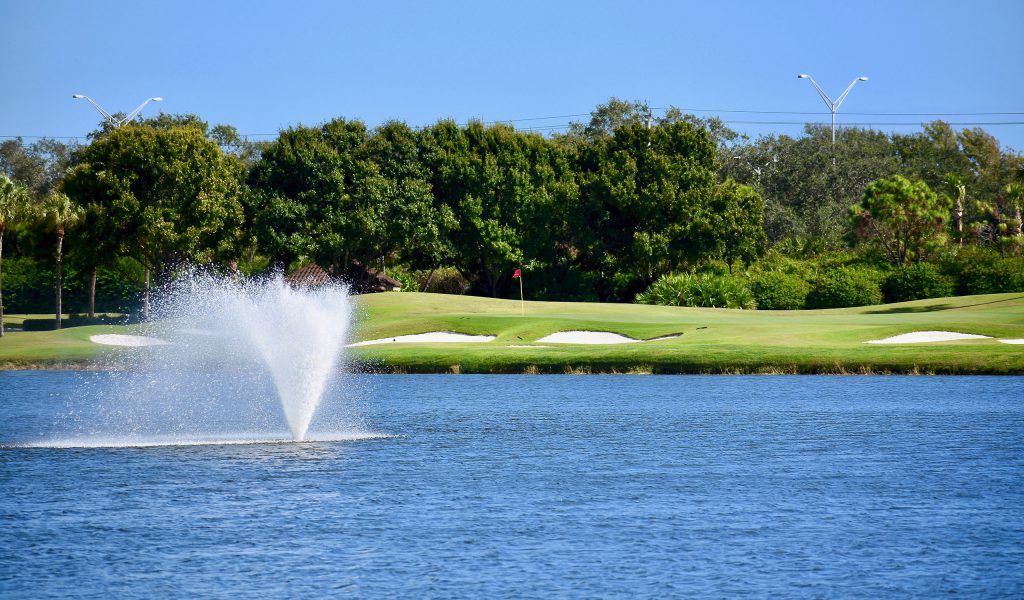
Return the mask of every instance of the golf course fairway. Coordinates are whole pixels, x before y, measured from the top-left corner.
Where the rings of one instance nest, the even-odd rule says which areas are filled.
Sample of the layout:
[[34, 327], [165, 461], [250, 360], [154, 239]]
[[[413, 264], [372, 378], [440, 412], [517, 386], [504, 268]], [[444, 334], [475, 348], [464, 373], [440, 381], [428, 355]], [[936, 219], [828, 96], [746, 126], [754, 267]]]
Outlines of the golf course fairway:
[[[806, 311], [751, 311], [595, 303], [525, 302], [475, 297], [416, 293], [381, 293], [356, 297], [355, 341], [382, 340], [408, 335], [453, 333], [477, 336], [495, 336], [492, 341], [460, 343], [422, 341], [414, 343], [381, 343], [347, 349], [349, 364], [364, 371], [420, 373], [833, 373], [1024, 374], [1024, 345], [999, 340], [1024, 340], [1024, 294], [1018, 293], [942, 298], [867, 307]], [[89, 326], [46, 332], [12, 332], [0, 340], [0, 368], [40, 368], [91, 367], [95, 358], [113, 355], [122, 350], [89, 342], [91, 335], [140, 332], [135, 326]], [[543, 337], [560, 332], [600, 332], [633, 338], [637, 343], [595, 344], [539, 342]], [[986, 338], [920, 343], [870, 344], [866, 342], [908, 333], [936, 331], [978, 335]]]

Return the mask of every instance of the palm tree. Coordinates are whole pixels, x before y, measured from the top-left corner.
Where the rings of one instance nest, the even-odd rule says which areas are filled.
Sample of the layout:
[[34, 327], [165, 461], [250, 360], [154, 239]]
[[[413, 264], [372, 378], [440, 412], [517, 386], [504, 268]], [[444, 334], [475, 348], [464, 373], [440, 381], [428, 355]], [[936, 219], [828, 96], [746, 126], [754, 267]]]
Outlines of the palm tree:
[[6, 227], [25, 217], [29, 207], [29, 192], [26, 188], [15, 183], [4, 174], [0, 174], [0, 337], [4, 337], [2, 273], [3, 236]]
[[1022, 208], [1024, 208], [1024, 182], [1014, 182], [1006, 185], [1006, 195], [1014, 212], [1013, 235], [1020, 238], [1024, 232], [1022, 220]]
[[61, 329], [62, 307], [62, 247], [66, 229], [74, 226], [84, 217], [84, 209], [73, 203], [67, 195], [61, 192], [52, 192], [45, 200], [41, 208], [41, 215], [46, 224], [54, 230], [57, 236], [56, 261], [56, 283], [55, 287], [56, 297], [55, 323], [57, 330]]
[[944, 181], [949, 190], [955, 192], [954, 209], [954, 227], [959, 245], [963, 246], [963, 217], [965, 208], [964, 203], [966, 196], [966, 183], [964, 178], [956, 174], [949, 173], [945, 176]]

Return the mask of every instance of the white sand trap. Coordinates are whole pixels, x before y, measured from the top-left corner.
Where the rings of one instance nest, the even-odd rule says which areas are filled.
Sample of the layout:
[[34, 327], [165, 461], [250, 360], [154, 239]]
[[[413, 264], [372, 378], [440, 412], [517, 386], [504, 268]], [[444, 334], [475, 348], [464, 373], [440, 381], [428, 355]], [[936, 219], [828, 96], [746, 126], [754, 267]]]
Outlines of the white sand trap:
[[102, 334], [89, 337], [92, 343], [107, 345], [137, 347], [162, 345], [166, 345], [170, 342], [157, 338], [136, 335], [114, 334]]
[[920, 343], [938, 342], [973, 339], [991, 339], [989, 336], [942, 331], [918, 331], [877, 340], [871, 340], [864, 343], [871, 344], [897, 344]]
[[667, 339], [678, 337], [678, 335], [665, 336], [648, 340], [641, 340], [628, 337], [620, 334], [609, 332], [583, 331], [564, 331], [551, 334], [538, 340], [537, 343], [550, 343], [595, 345], [614, 344], [637, 343]]
[[463, 334], [451, 332], [428, 332], [428, 333], [405, 335], [366, 341], [350, 344], [346, 347], [353, 347], [382, 344], [395, 343], [455, 343], [478, 342], [490, 342], [497, 336], [473, 335]]
[[1019, 338], [1015, 339], [998, 339], [998, 341], [1005, 344], [1024, 345], [1024, 338]]

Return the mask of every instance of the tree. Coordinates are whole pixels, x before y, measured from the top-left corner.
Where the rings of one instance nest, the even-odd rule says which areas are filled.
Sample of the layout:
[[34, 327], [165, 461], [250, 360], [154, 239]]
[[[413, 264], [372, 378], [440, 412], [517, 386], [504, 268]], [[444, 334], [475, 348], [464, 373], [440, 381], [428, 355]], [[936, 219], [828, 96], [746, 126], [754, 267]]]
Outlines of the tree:
[[238, 257], [243, 236], [244, 215], [241, 201], [244, 170], [236, 158], [223, 155], [217, 143], [207, 138], [201, 126], [170, 124], [165, 125], [131, 124], [97, 135], [92, 143], [80, 152], [77, 164], [64, 180], [62, 190], [88, 210], [90, 217], [88, 228], [97, 240], [106, 240], [107, 244], [97, 249], [96, 255], [115, 253], [133, 257], [147, 269], [162, 279], [175, 269], [189, 263], [206, 264]]
[[458, 224], [452, 207], [437, 200], [433, 192], [430, 173], [421, 156], [421, 137], [403, 122], [391, 121], [376, 129], [366, 142], [361, 155], [374, 166], [359, 187], [357, 194], [369, 194], [367, 205], [376, 207], [381, 228], [377, 237], [380, 247], [376, 249], [382, 260], [389, 259], [399, 260], [414, 269], [429, 269], [430, 273], [424, 284], [424, 290], [428, 286], [434, 270], [451, 262], [455, 252], [450, 239]]
[[360, 156], [369, 133], [362, 122], [336, 119], [318, 127], [296, 127], [281, 132], [277, 140], [267, 146], [249, 174], [249, 182], [254, 191], [253, 207], [255, 231], [259, 246], [277, 264], [287, 267], [299, 261], [311, 258], [323, 267], [342, 272], [349, 270], [353, 258], [366, 259], [366, 253], [372, 259], [376, 250], [363, 251], [376, 243], [369, 228], [378, 226], [368, 222], [372, 209], [367, 205], [369, 192], [364, 186], [361, 199], [355, 195], [357, 182], [373, 172], [372, 165]]
[[901, 267], [910, 259], [923, 260], [929, 248], [944, 243], [946, 238], [946, 226], [952, 202], [948, 197], [936, 194], [922, 181], [913, 182], [899, 175], [877, 180], [866, 187], [860, 204], [851, 207], [851, 218], [858, 238], [875, 242], [883, 249], [892, 263]]
[[639, 101], [630, 102], [613, 97], [607, 102], [599, 105], [591, 113], [591, 120], [586, 124], [571, 121], [567, 132], [563, 135], [554, 137], [558, 141], [569, 146], [585, 143], [606, 140], [614, 135], [615, 131], [621, 127], [632, 125], [643, 125], [648, 126], [653, 124], [653, 117], [651, 109], [645, 102]]
[[3, 254], [3, 237], [7, 227], [25, 218], [29, 211], [29, 202], [30, 194], [26, 188], [17, 184], [0, 172], [0, 337], [4, 337], [3, 278], [2, 266]]
[[706, 246], [715, 256], [725, 260], [731, 273], [736, 260], [741, 260], [751, 263], [763, 252], [766, 240], [763, 224], [764, 212], [764, 203], [759, 194], [751, 187], [737, 183], [729, 178], [726, 181], [716, 186], [710, 201], [706, 218], [702, 220], [706, 227], [704, 234], [707, 238]]
[[42, 138], [26, 146], [22, 139], [18, 138], [0, 142], [0, 173], [4, 174], [17, 183], [25, 187], [37, 198], [43, 198], [59, 184], [71, 162], [71, 154], [75, 147], [50, 138]]
[[55, 321], [56, 329], [61, 329], [62, 309], [62, 254], [64, 237], [67, 229], [76, 226], [84, 215], [84, 210], [79, 206], [73, 203], [67, 195], [61, 192], [52, 192], [44, 201], [40, 208], [40, 217], [44, 222], [56, 235], [57, 246], [56, 244], [55, 297], [56, 301], [55, 314]]
[[638, 124], [619, 127], [612, 138], [581, 149], [580, 157], [580, 204], [571, 214], [572, 245], [579, 253], [579, 260], [595, 279], [594, 285], [605, 299], [631, 299], [663, 274], [676, 270], [708, 250], [702, 233], [708, 226], [698, 222], [708, 214], [708, 204], [715, 181], [715, 145], [706, 131], [687, 122], [673, 122], [651, 128]]
[[948, 173], [944, 179], [944, 183], [947, 189], [955, 195], [955, 199], [953, 203], [954, 229], [958, 245], [963, 246], [963, 232], [966, 192], [966, 184], [963, 177], [954, 173]]
[[453, 261], [462, 274], [488, 296], [500, 296], [510, 281], [514, 269], [524, 265], [554, 246], [551, 233], [560, 229], [551, 226], [553, 207], [567, 194], [573, 194], [574, 186], [571, 164], [566, 157], [565, 150], [536, 134], [521, 133], [506, 124], [486, 128], [481, 122], [472, 122], [463, 129], [451, 121], [442, 121], [421, 133], [421, 157], [431, 176], [431, 187], [438, 206], [448, 206], [457, 219], [458, 227], [451, 234]]
[[722, 160], [721, 179], [732, 178], [757, 190], [765, 202], [764, 225], [768, 239], [773, 243], [789, 238], [815, 240], [818, 246], [829, 248], [844, 248], [850, 231], [848, 212], [850, 205], [858, 201], [866, 185], [871, 181], [897, 173], [899, 166], [889, 139], [884, 133], [863, 129], [845, 128], [837, 132], [837, 140], [833, 151], [829, 127], [807, 125], [804, 137], [796, 138], [784, 135], [762, 137], [752, 144], [732, 148], [730, 157]]
[[1024, 210], [1024, 182], [1013, 182], [1006, 185], [1005, 194], [1007, 202], [1013, 214], [1013, 221], [1011, 229], [1012, 235], [1018, 238], [1022, 237], [1022, 210]]

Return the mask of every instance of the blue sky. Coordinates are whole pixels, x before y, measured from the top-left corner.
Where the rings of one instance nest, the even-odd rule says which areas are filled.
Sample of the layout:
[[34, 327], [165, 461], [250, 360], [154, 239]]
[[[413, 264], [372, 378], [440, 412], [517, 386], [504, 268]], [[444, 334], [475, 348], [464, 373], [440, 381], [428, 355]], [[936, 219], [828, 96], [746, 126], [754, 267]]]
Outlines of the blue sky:
[[[165, 101], [145, 111], [194, 112], [212, 123], [232, 123], [242, 134], [271, 134], [292, 124], [315, 124], [337, 116], [363, 119], [372, 126], [394, 117], [418, 126], [441, 118], [510, 120], [586, 113], [611, 96], [645, 100], [655, 107], [808, 112], [803, 115], [722, 113], [723, 119], [741, 121], [828, 121], [824, 105], [809, 83], [795, 77], [807, 71], [834, 97], [857, 75], [871, 78], [854, 89], [840, 110], [839, 122], [872, 123], [930, 120], [937, 117], [857, 115], [851, 113], [1024, 113], [1024, 3], [1017, 0], [845, 2], [531, 2], [305, 2], [153, 1], [112, 2], [0, 0], [0, 135], [82, 136], [96, 126], [99, 117], [85, 102], [71, 100], [72, 93], [88, 94], [109, 110], [127, 112], [149, 96], [163, 96]], [[1006, 145], [1024, 151], [1024, 125], [986, 126]], [[771, 131], [799, 134], [800, 125], [733, 124], [754, 135]], [[1024, 121], [1024, 115], [945, 116], [953, 122]], [[517, 126], [560, 127], [569, 122], [565, 117], [516, 122]]]

